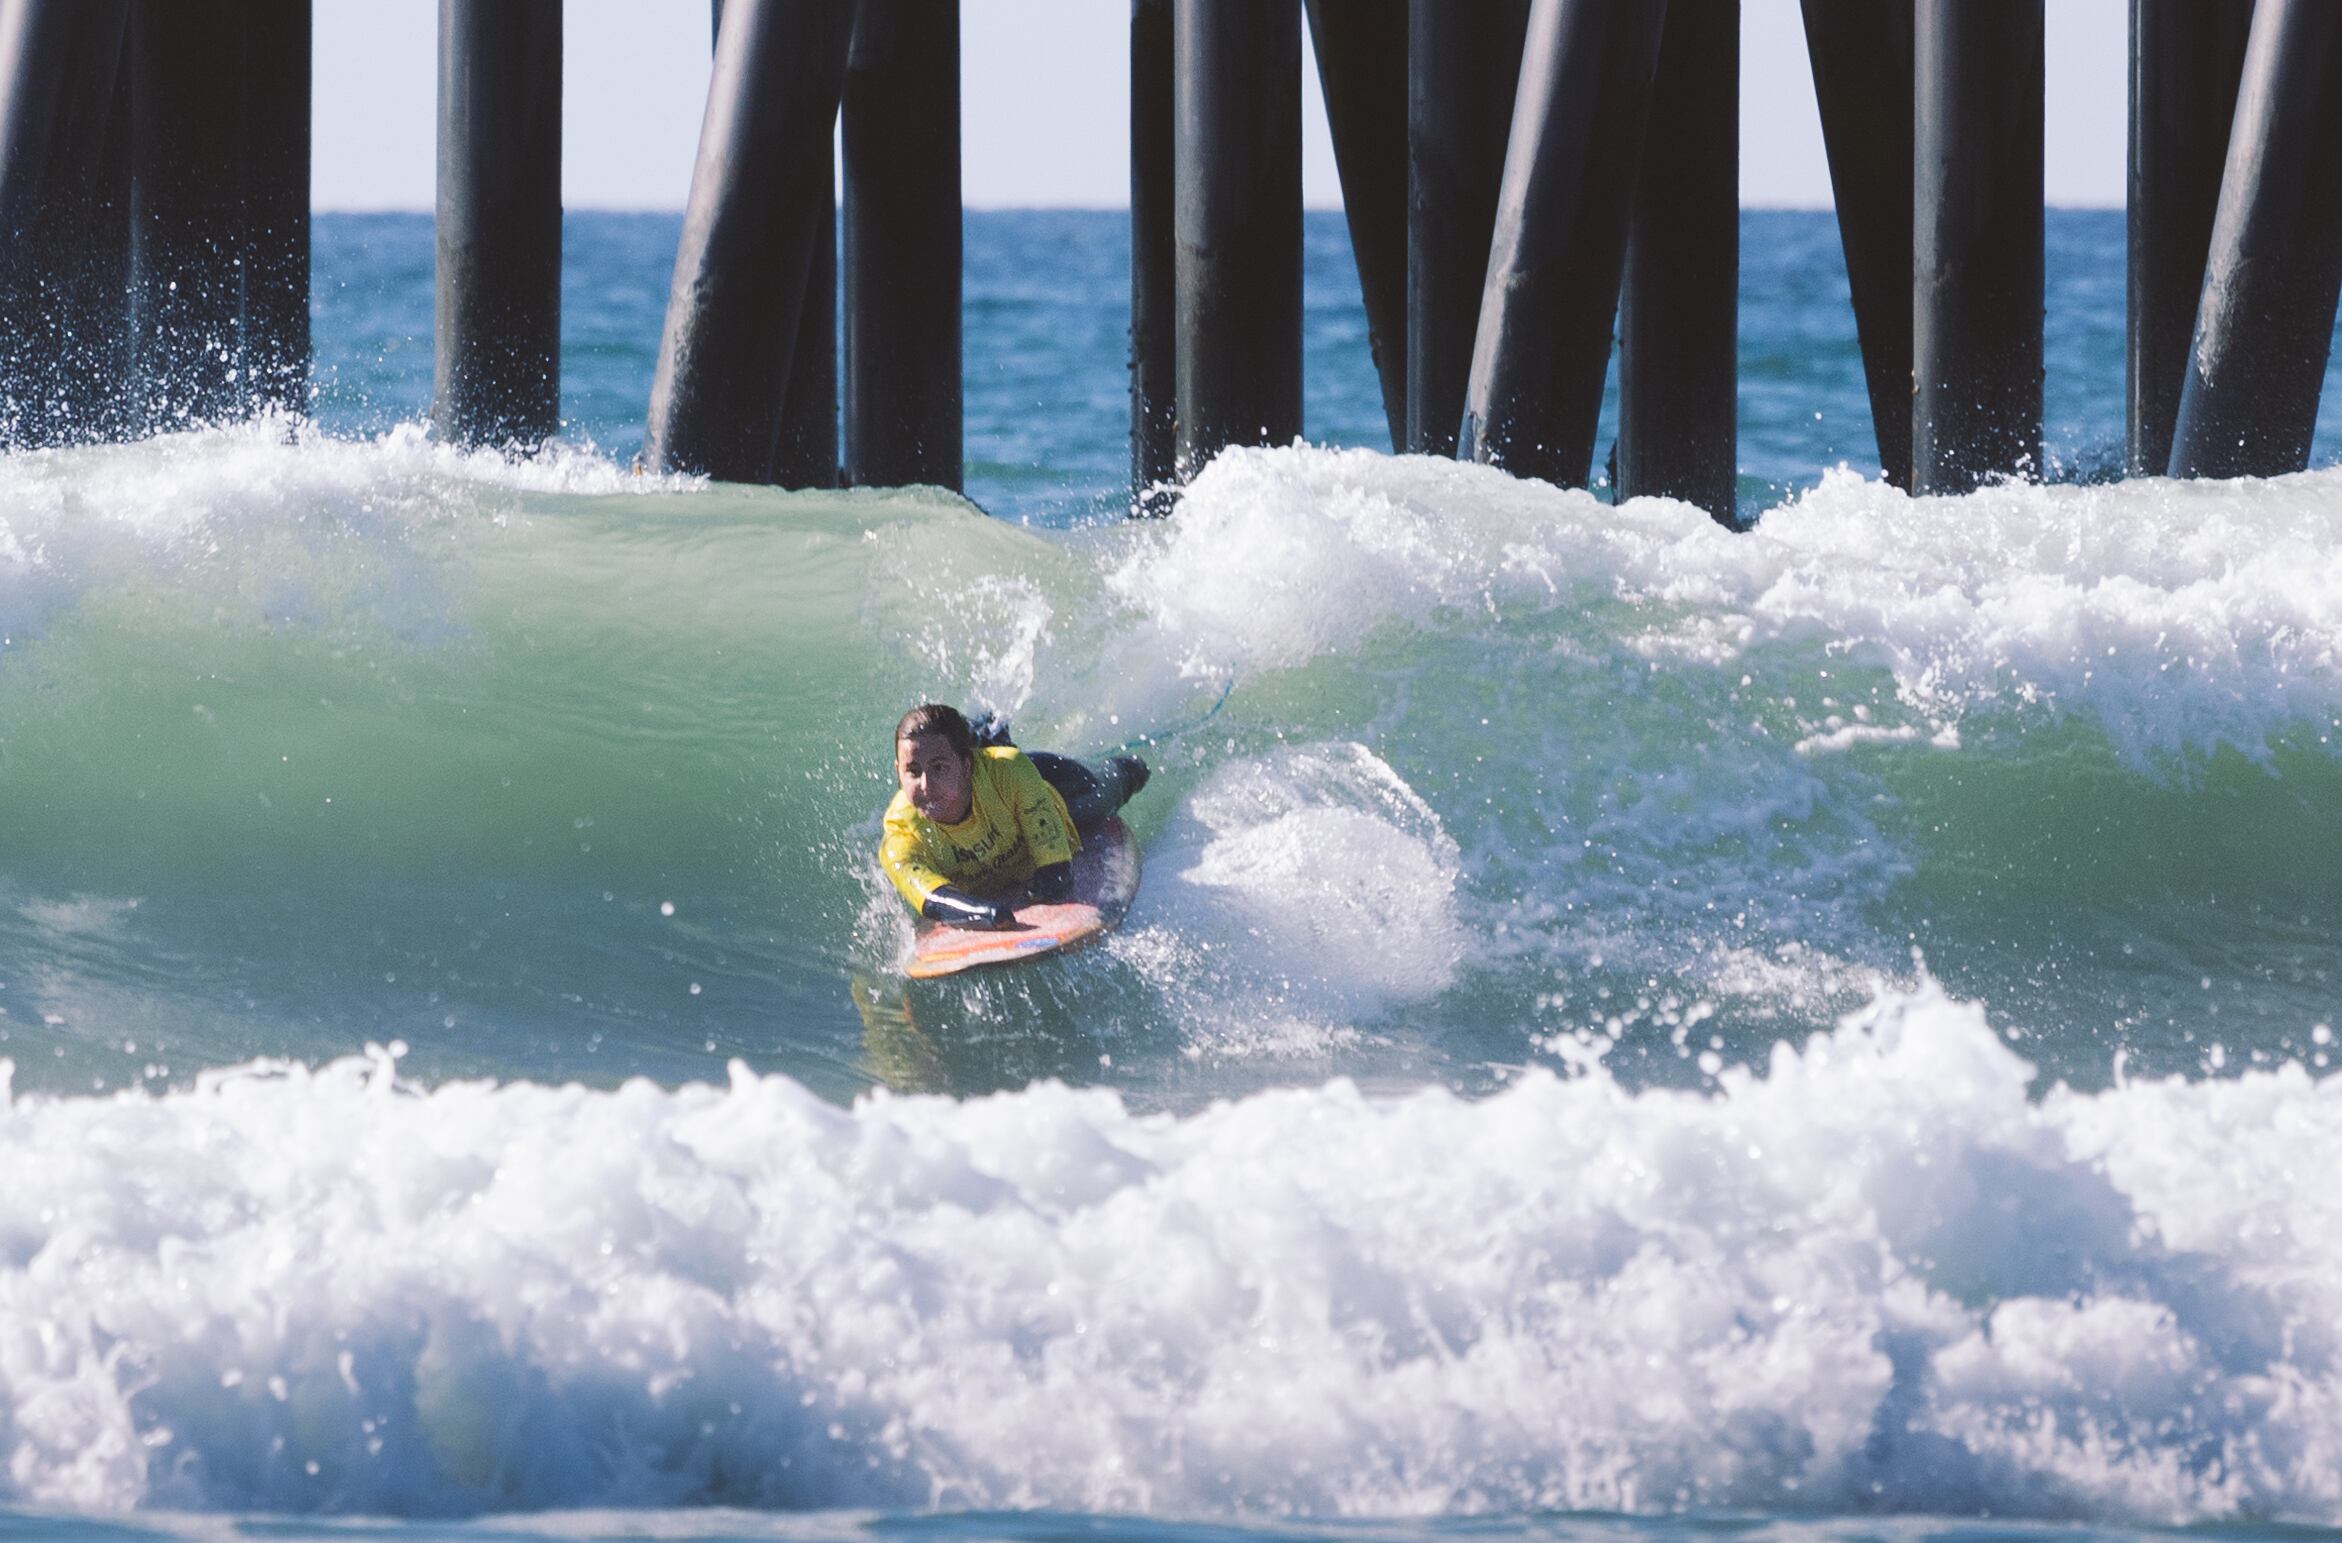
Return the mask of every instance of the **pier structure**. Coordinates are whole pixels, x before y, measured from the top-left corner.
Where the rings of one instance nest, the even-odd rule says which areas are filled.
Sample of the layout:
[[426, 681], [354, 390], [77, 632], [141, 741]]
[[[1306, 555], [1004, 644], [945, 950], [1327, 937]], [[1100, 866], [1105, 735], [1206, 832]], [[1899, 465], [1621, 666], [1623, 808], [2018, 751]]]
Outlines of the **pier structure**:
[[717, 34], [711, 83], [675, 265], [667, 314], [649, 404], [645, 457], [652, 467], [745, 482], [770, 482], [817, 243], [830, 229], [823, 186], [835, 187], [831, 145], [853, 36], [853, 0], [727, 0]]
[[305, 407], [309, 343], [310, 6], [307, 0], [0, 0], [0, 448], [27, 448], [134, 436], [276, 407]]
[[1131, 511], [1139, 516], [1168, 513], [1176, 487], [1175, 174], [1173, 31], [1173, 0], [1132, 0], [1130, 32], [1130, 403]]
[[2163, 475], [2168, 464], [2254, 6], [2252, 0], [2131, 0], [2129, 152], [2127, 186], [2126, 470], [2132, 475]]
[[130, 335], [126, 300], [129, 263], [127, 85], [121, 79], [130, 0], [107, 0], [71, 7], [0, 0], [0, 448], [68, 443], [85, 424], [97, 439], [114, 435], [117, 382], [126, 378]]
[[1457, 449], [1498, 208], [1529, 19], [1529, 0], [1480, 0], [1464, 5], [1415, 0], [1409, 7], [1405, 198], [1407, 391], [1404, 440], [1393, 445], [1415, 453], [1453, 455]]
[[1913, 145], [1913, 13], [1908, 0], [1800, 0], [1804, 29], [1882, 474], [1895, 487], [1911, 487]]
[[[1617, 495], [1665, 494], [1735, 518], [1738, 0], [1130, 0], [1131, 510], [1156, 514], [1221, 449], [1301, 434], [1300, 87], [1305, 37], [1324, 92], [1392, 449], [1475, 459], [1568, 486], [1595, 481], [1603, 386], [1616, 350], [1620, 419], [1609, 462]], [[645, 426], [647, 465], [785, 487], [962, 482], [959, 0], [710, 0], [713, 65]], [[308, 403], [311, 0], [0, 0], [0, 450], [140, 435]], [[2342, 9], [2327, 0], [2131, 0], [2126, 466], [2135, 474], [2266, 476], [2305, 466], [2342, 282], [2342, 184], [2316, 170], [2342, 129]], [[2041, 475], [2043, 0], [1800, 0], [1883, 475], [1918, 493]], [[528, 453], [559, 431], [561, 0], [440, 0], [434, 425], [449, 442]]]
[[1618, 420], [1614, 482], [1619, 498], [1653, 495], [1677, 498], [1724, 517], [1735, 510], [1739, 219], [1739, 94], [1740, 6], [1737, 0], [1696, 0], [1667, 9], [1641, 166], [1632, 194], [1625, 270], [1619, 299]]
[[1667, 6], [1635, 0], [1533, 0], [1456, 454], [1571, 487], [1588, 482], [1626, 252], [1629, 219]]
[[2167, 469], [2182, 478], [2263, 475], [2306, 467], [2342, 284], [2342, 187], [2321, 165], [2342, 132], [2342, 9], [2313, 0], [2259, 0], [2254, 7]]
[[2044, 254], [2044, 0], [1917, 0], [1914, 33], [1914, 123], [1912, 279], [1912, 487], [1917, 493], [1968, 492], [1991, 477], [2038, 477], [2042, 434]]
[[959, 0], [859, 0], [842, 99], [845, 368], [844, 478], [849, 485], [962, 485], [962, 239]]
[[[790, 375], [782, 389], [779, 430], [767, 477], [772, 484], [795, 489], [836, 487], [840, 474], [838, 306], [838, 199], [834, 174], [814, 194], [808, 217], [813, 223], [813, 257], [806, 276], [798, 327], [803, 346], [792, 349]], [[725, 0], [711, 0], [711, 52], [720, 39]]]
[[562, 11], [560, 0], [439, 0], [434, 425], [452, 443], [532, 451], [559, 428], [559, 342], [562, 217], [561, 193]]
[[1174, 188], [1174, 462], [1177, 473], [1190, 477], [1229, 444], [1289, 442], [1302, 432], [1301, 6], [1297, 0], [1173, 0]]

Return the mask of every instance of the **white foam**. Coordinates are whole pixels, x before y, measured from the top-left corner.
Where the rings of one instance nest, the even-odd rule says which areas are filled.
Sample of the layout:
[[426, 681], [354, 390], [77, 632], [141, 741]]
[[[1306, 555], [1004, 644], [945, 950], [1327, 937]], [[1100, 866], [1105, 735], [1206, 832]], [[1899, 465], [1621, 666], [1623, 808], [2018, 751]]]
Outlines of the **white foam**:
[[[1915, 743], [1925, 737], [1916, 725], [1906, 724], [1889, 727], [1839, 721], [1819, 732], [1798, 740], [1793, 748], [1801, 755], [1834, 754], [1844, 753], [1858, 745], [1890, 745]], [[1932, 738], [1944, 748], [1957, 748], [1957, 731], [1947, 727]]]
[[1186, 489], [1174, 517], [1146, 533], [1110, 578], [1111, 588], [1152, 615], [1180, 644], [1241, 673], [1290, 666], [1353, 647], [1392, 619], [1426, 624], [1444, 608], [1484, 609], [1504, 601], [1549, 606], [1584, 579], [1555, 563], [1621, 535], [1628, 545], [1696, 538], [1705, 517], [1679, 506], [1646, 505], [1622, 514], [1580, 492], [1565, 492], [1452, 460], [1296, 448], [1225, 451]]
[[1195, 1514], [1403, 1514], [1555, 1508], [1981, 1511], [2142, 1521], [2342, 1519], [2342, 1213], [2328, 1178], [2342, 1160], [2342, 1084], [2288, 1070], [2027, 1100], [2028, 1071], [1973, 1010], [1923, 988], [1696, 1096], [1534, 1073], [1495, 1097], [1369, 1099], [1344, 1083], [1263, 1094], [1184, 1118], [1133, 1115], [1111, 1094], [1046, 1086], [970, 1103], [875, 1096], [849, 1112], [740, 1069], [726, 1088], [402, 1087], [385, 1055], [318, 1069], [258, 1064], [168, 1096], [9, 1100], [0, 1127], [0, 1439], [12, 1504], [102, 1509], [141, 1505], [416, 1513], [559, 1505], [1024, 1506]]
[[[1810, 682], [1816, 657], [1887, 674], [1897, 704], [1929, 740], [1975, 710], [2083, 715], [2136, 764], [2226, 745], [2259, 758], [2275, 735], [2303, 722], [2332, 739], [2342, 705], [2342, 469], [2265, 481], [1994, 487], [1963, 498], [1915, 498], [1840, 471], [1736, 537], [1685, 504], [1640, 499], [1615, 509], [1588, 496], [1436, 459], [1298, 448], [1223, 453], [1185, 492], [1177, 516], [1139, 542], [1111, 578], [1114, 589], [1152, 615], [1177, 646], [1253, 672], [1353, 650], [1385, 624], [1468, 632], [1498, 615], [1555, 613], [1601, 619], [1595, 660], [1621, 642], [1655, 659], [1734, 672], [1762, 664]], [[1800, 733], [1832, 731], [1811, 707]]]
[[109, 938], [117, 935], [142, 903], [139, 899], [83, 895], [54, 899], [38, 898], [23, 900], [15, 906], [21, 916], [36, 928], [53, 937]]
[[[1130, 534], [1106, 581], [1160, 655], [1236, 676], [1236, 711], [1294, 737], [1350, 737], [1428, 768], [1423, 789], [1461, 850], [1465, 930], [1565, 977], [1594, 959], [1802, 1014], [1852, 979], [1900, 970], [1909, 938], [1878, 918], [1936, 841], [1993, 843], [2016, 832], [1909, 813], [1912, 796], [1943, 805], [1947, 788], [2021, 787], [2066, 774], [2040, 758], [2073, 752], [2134, 784], [2196, 782], [2225, 748], [2269, 765], [2274, 748], [2333, 757], [2342, 732], [2342, 470], [2264, 482], [1990, 488], [1965, 498], [1918, 499], [1840, 471], [1737, 536], [1686, 504], [1642, 499], [1623, 505], [1434, 458], [1294, 447], [1225, 453], [1188, 487], [1174, 518]], [[2206, 842], [2225, 848], [2219, 804], [2205, 803]], [[1973, 780], [1934, 767], [1946, 757], [1978, 765]]]
[[636, 474], [589, 448], [554, 442], [536, 457], [508, 457], [494, 451], [461, 449], [437, 440], [420, 424], [406, 424], [371, 439], [335, 438], [299, 421], [265, 418], [228, 427], [159, 436], [130, 443], [12, 454], [0, 460], [0, 509], [36, 525], [63, 511], [137, 527], [160, 536], [180, 536], [251, 509], [264, 518], [296, 509], [302, 496], [372, 492], [394, 503], [433, 485], [452, 482], [544, 494], [680, 491], [704, 485], [703, 479]]
[[405, 425], [370, 440], [339, 439], [294, 420], [266, 418], [229, 427], [168, 435], [127, 443], [0, 455], [0, 631], [31, 631], [58, 606], [101, 584], [198, 566], [222, 558], [266, 564], [259, 554], [288, 543], [318, 546], [342, 539], [395, 550], [455, 517], [481, 513], [483, 495], [550, 495], [672, 492], [701, 486], [695, 479], [637, 476], [588, 448], [556, 443], [535, 458], [509, 458], [492, 451], [459, 449], [434, 440], [421, 425]]
[[[1288, 746], [1270, 755], [1236, 759], [1217, 768], [1149, 847], [1149, 883], [1133, 919], [1169, 938], [1126, 950], [1179, 1005], [1192, 1033], [1209, 1037], [1216, 1053], [1277, 1047], [1323, 1049], [1338, 1025], [1436, 994], [1451, 984], [1466, 949], [1456, 896], [1460, 856], [1431, 809], [1386, 762], [1355, 742]], [[1262, 1031], [1263, 1016], [1322, 1026]]]

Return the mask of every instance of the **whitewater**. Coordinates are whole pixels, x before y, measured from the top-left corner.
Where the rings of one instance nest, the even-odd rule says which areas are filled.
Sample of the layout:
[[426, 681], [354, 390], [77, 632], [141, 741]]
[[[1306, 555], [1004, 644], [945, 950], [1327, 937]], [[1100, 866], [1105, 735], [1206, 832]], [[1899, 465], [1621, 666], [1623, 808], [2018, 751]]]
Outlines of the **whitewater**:
[[[1746, 534], [1679, 504], [1562, 490], [1482, 468], [1318, 442], [1223, 455], [1154, 523], [1049, 491], [1091, 473], [1051, 443], [1007, 474], [1032, 384], [971, 392], [972, 491], [787, 493], [636, 474], [614, 412], [532, 462], [449, 450], [412, 421], [350, 422], [351, 360], [327, 334], [321, 415], [0, 459], [0, 1501], [24, 1535], [690, 1536], [1221, 1537], [1974, 1536], [1977, 1516], [2055, 1536], [2342, 1526], [2342, 1115], [2332, 1071], [2342, 936], [2342, 469], [2232, 484], [2075, 480], [1918, 499], [1760, 427], [1777, 397], [1858, 405], [1862, 386], [1752, 376], [1751, 461], [1809, 460], [1805, 479], [1744, 478]], [[1148, 876], [1123, 930], [1083, 955], [914, 989], [898, 974], [909, 925], [871, 863], [894, 716], [929, 697], [1005, 712], [1027, 746], [1147, 754], [1157, 774], [1131, 811]], [[1014, 298], [972, 280], [971, 359], [1031, 367], [1036, 311], [985, 343]], [[1328, 416], [1380, 417], [1353, 363]]]

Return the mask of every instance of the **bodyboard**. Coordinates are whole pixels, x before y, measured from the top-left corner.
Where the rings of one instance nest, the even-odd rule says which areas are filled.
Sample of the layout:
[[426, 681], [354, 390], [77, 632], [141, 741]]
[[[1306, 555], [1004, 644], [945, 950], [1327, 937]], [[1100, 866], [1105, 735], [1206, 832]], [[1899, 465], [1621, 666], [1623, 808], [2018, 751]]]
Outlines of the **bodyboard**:
[[983, 966], [1011, 963], [1080, 946], [1118, 925], [1138, 887], [1140, 868], [1138, 848], [1120, 818], [1111, 818], [1084, 842], [1073, 862], [1073, 899], [1059, 904], [1021, 903], [1016, 906], [1017, 926], [997, 931], [921, 921], [905, 974], [914, 979], [932, 979]]

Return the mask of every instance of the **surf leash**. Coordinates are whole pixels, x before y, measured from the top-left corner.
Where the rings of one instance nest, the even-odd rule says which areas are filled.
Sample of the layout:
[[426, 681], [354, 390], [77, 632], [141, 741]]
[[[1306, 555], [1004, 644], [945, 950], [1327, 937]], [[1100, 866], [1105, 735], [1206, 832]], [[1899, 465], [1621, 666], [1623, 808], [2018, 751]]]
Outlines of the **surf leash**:
[[1225, 706], [1233, 690], [1236, 676], [1232, 673], [1214, 702], [1201, 716], [1189, 722], [1162, 729], [1143, 732], [1101, 753], [1110, 756], [1165, 743], [1203, 726], [1212, 720]]

